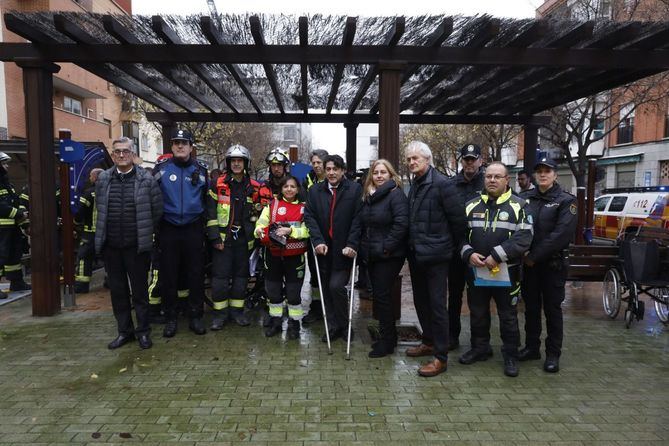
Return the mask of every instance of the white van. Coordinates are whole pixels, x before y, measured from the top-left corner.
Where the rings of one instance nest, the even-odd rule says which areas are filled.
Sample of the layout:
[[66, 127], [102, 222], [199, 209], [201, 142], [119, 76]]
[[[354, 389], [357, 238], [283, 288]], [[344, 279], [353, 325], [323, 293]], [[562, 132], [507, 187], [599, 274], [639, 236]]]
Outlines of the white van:
[[598, 197], [594, 203], [594, 219], [593, 238], [598, 241], [604, 241], [613, 243], [625, 232], [641, 226], [648, 225], [669, 228], [669, 186], [659, 186], [657, 187], [623, 188], [613, 189], [605, 189], [602, 196]]

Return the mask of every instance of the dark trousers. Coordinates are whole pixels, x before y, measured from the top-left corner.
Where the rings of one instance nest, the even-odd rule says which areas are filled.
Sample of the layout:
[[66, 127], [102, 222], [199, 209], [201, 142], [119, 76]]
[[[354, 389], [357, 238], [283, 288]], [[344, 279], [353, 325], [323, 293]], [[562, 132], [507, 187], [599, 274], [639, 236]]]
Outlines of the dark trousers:
[[23, 279], [23, 272], [21, 263], [21, 259], [23, 251], [23, 234], [18, 226], [10, 226], [8, 227], [0, 227], [0, 267], [6, 278], [13, 282], [21, 282]]
[[435, 357], [443, 361], [447, 360], [449, 338], [448, 313], [446, 306], [446, 292], [448, 272], [448, 262], [430, 264], [417, 262], [412, 254], [409, 254], [409, 261], [414, 303], [421, 327], [423, 331], [422, 342], [434, 347]]
[[454, 256], [452, 260], [449, 264], [448, 283], [448, 303], [449, 325], [449, 336], [452, 341], [458, 341], [461, 331], [461, 318], [463, 294], [465, 288], [466, 280], [467, 267], [464, 263], [458, 256]]
[[305, 263], [305, 255], [299, 255], [282, 257], [271, 255], [267, 249], [265, 261], [265, 288], [269, 301], [269, 314], [273, 317], [281, 317], [283, 313], [283, 304], [284, 298], [283, 291], [285, 288], [285, 299], [288, 305], [288, 314], [291, 319], [299, 319], [303, 316], [303, 312], [301, 304], [301, 289], [304, 281]]
[[95, 259], [95, 251], [94, 242], [95, 232], [83, 232], [78, 246], [77, 253], [75, 271], [75, 281], [78, 283], [89, 284], [91, 280], [93, 263]]
[[189, 318], [201, 318], [203, 314], [204, 290], [204, 228], [201, 219], [187, 225], [181, 226], [176, 226], [163, 221], [160, 230], [160, 289], [163, 300], [163, 309], [168, 320], [176, 319], [177, 313], [178, 280], [181, 268], [186, 272], [189, 294]]
[[[150, 252], [137, 254], [137, 247], [117, 248], [106, 246], [103, 251], [103, 256], [110, 290], [113, 312], [117, 322], [118, 332], [121, 336], [135, 334], [139, 336], [150, 332], [149, 318], [148, 287], [147, 279], [150, 265]], [[138, 326], [134, 328], [130, 309], [134, 306]], [[132, 306], [131, 305], [131, 293], [128, 283], [132, 289]]]
[[404, 264], [404, 258], [398, 258], [376, 261], [370, 261], [368, 264], [368, 271], [372, 287], [374, 291], [373, 310], [379, 321], [381, 337], [384, 341], [394, 346], [397, 342], [397, 333], [395, 323], [395, 317], [392, 306], [392, 288]]
[[242, 311], [244, 307], [247, 286], [249, 274], [249, 262], [250, 252], [248, 246], [247, 241], [243, 236], [236, 240], [229, 239], [225, 242], [223, 251], [213, 249], [212, 254], [212, 298], [214, 310], [226, 310], [230, 308], [234, 311]]
[[319, 263], [323, 292], [323, 301], [325, 305], [327, 314], [328, 326], [330, 330], [345, 329], [348, 324], [348, 309], [349, 299], [346, 286], [350, 280], [351, 270], [332, 269], [332, 261], [330, 256], [316, 256]]
[[470, 312], [471, 334], [471, 349], [481, 352], [488, 351], [490, 347], [490, 329], [491, 323], [490, 300], [494, 299], [497, 309], [500, 326], [500, 333], [503, 345], [502, 352], [504, 356], [517, 357], [520, 340], [516, 305], [517, 301], [517, 291], [515, 296], [511, 296], [512, 289], [507, 287], [480, 287], [468, 286], [468, 300]]
[[545, 342], [546, 354], [560, 357], [563, 338], [563, 315], [561, 305], [565, 297], [566, 269], [554, 264], [551, 267], [551, 262], [545, 262], [531, 267], [525, 266], [522, 290], [522, 296], [525, 303], [525, 320], [526, 346], [533, 350], [540, 351], [542, 326], [541, 315], [542, 307], [546, 320], [547, 336]]

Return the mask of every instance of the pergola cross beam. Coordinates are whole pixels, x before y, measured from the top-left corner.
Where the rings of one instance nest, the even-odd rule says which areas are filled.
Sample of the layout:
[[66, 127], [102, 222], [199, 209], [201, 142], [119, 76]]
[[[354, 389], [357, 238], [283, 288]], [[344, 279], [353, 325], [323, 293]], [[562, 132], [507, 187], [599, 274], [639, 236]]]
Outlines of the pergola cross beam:
[[[326, 113], [331, 113], [340, 85], [345, 65], [340, 63], [336, 65], [332, 85], [326, 107]], [[346, 48], [352, 46], [356, 30], [357, 20], [355, 17], [348, 17], [346, 21], [344, 32], [343, 34], [341, 46]]]
[[[283, 102], [281, 96], [275, 71], [270, 63], [263, 63], [263, 67], [264, 69], [278, 108], [281, 113], [285, 113]], [[266, 47], [262, 26], [258, 16], [250, 16], [249, 20], [252, 36], [257, 47]]]

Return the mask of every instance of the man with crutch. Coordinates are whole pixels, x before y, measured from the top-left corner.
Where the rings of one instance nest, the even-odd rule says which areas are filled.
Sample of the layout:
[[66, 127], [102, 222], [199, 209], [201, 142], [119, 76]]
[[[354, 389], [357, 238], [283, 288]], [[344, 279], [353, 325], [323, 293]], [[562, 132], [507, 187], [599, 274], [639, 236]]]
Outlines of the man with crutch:
[[309, 190], [304, 219], [309, 231], [318, 262], [328, 326], [328, 331], [321, 339], [326, 342], [347, 336], [348, 312], [348, 299], [346, 285], [350, 278], [352, 264], [357, 252], [360, 236], [359, 214], [362, 204], [361, 198], [362, 190], [360, 185], [345, 178], [346, 165], [340, 155], [329, 155], [325, 160], [326, 181], [316, 184]]

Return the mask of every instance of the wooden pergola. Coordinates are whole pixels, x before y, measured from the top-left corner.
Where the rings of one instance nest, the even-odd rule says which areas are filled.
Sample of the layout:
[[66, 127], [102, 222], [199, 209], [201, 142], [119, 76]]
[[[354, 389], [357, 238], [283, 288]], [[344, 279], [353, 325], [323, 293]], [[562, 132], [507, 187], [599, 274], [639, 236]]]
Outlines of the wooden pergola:
[[593, 22], [446, 16], [356, 18], [352, 17], [227, 16], [207, 17], [133, 17], [78, 13], [7, 13], [4, 18], [7, 28], [31, 43], [0, 43], [0, 60], [15, 63], [23, 69], [31, 188], [33, 314], [43, 316], [60, 311], [55, 204], [51, 198], [54, 181], [53, 154], [52, 75], [59, 70], [58, 63], [70, 62], [122, 88], [155, 107], [146, 117], [161, 123], [166, 132], [181, 122], [310, 122], [342, 123], [347, 129], [347, 164], [356, 166], [355, 130], [360, 123], [379, 123], [379, 156], [399, 163], [399, 124], [514, 124], [524, 126], [524, 165], [531, 166], [535, 162], [538, 128], [549, 119], [538, 114], [550, 108], [592, 94], [614, 88], [669, 69], [669, 23]]

